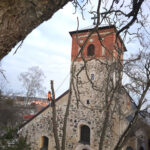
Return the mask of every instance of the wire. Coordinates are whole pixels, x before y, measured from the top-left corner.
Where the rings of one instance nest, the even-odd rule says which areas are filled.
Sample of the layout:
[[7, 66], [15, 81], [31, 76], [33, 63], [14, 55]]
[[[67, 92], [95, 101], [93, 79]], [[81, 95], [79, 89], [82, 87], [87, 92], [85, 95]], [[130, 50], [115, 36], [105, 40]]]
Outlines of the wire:
[[55, 94], [57, 92], [64, 83], [70, 74], [69, 72], [68, 74], [64, 79], [57, 89], [56, 88]]

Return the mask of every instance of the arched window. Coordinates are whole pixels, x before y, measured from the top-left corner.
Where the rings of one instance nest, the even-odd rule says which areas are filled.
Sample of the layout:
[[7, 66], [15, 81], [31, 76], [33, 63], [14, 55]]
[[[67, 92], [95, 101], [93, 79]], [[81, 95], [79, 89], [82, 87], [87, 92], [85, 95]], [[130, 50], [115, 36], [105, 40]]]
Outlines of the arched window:
[[84, 125], [81, 126], [80, 135], [80, 142], [84, 144], [90, 144], [90, 128], [88, 126]]
[[44, 136], [42, 136], [41, 139], [41, 149], [39, 150], [48, 150], [48, 144], [49, 140], [48, 137]]
[[129, 146], [125, 149], [128, 150], [132, 150], [134, 149], [130, 146]]
[[142, 146], [138, 149], [140, 150], [144, 150], [143, 146]]
[[92, 44], [90, 44], [87, 49], [87, 56], [94, 56], [95, 54], [95, 46]]

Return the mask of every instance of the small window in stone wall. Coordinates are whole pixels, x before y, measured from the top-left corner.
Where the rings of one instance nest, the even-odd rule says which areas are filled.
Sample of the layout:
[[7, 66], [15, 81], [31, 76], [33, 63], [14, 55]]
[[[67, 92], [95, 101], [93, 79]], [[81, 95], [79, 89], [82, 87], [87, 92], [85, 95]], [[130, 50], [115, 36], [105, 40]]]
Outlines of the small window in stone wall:
[[91, 101], [87, 100], [87, 104], [90, 104], [90, 102]]
[[95, 46], [92, 44], [90, 44], [87, 49], [87, 56], [94, 56], [95, 54]]
[[94, 80], [94, 76], [95, 77], [93, 73], [91, 75], [91, 80]]
[[86, 144], [90, 144], [90, 128], [88, 126], [84, 125], [82, 125], [80, 131], [80, 143]]
[[45, 136], [42, 136], [41, 139], [41, 146], [40, 150], [48, 150], [48, 146], [49, 138]]

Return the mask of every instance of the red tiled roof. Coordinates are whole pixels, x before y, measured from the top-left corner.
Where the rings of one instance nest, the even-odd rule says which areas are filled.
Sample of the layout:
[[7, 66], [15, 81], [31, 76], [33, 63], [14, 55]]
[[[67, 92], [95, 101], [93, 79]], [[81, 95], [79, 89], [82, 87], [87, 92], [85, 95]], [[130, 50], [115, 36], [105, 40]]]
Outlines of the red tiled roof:
[[34, 117], [36, 115], [24, 115], [24, 119], [30, 119]]

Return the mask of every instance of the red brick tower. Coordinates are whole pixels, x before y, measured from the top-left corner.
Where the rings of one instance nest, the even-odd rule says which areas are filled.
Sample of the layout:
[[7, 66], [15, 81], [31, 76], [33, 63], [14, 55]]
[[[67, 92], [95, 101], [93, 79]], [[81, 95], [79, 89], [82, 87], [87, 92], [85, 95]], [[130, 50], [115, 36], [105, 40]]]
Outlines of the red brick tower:
[[[96, 32], [92, 34], [92, 35], [89, 39], [83, 51], [83, 54], [85, 58], [86, 59], [90, 58], [94, 56], [94, 57], [103, 59], [106, 58], [110, 60], [112, 60], [116, 59], [120, 54], [120, 58], [123, 59], [123, 52], [126, 51], [125, 45], [120, 37], [119, 36], [116, 41], [116, 29], [115, 26], [107, 26], [103, 27], [99, 27], [98, 32], [101, 38], [100, 40]], [[70, 32], [70, 34], [72, 37], [72, 53], [71, 60], [73, 60], [77, 55], [80, 49], [79, 44], [82, 45], [88, 36], [90, 32], [93, 29], [87, 29], [83, 30]], [[81, 57], [80, 57], [76, 60], [80, 61], [81, 59]], [[101, 39], [101, 43], [100, 41]]]

